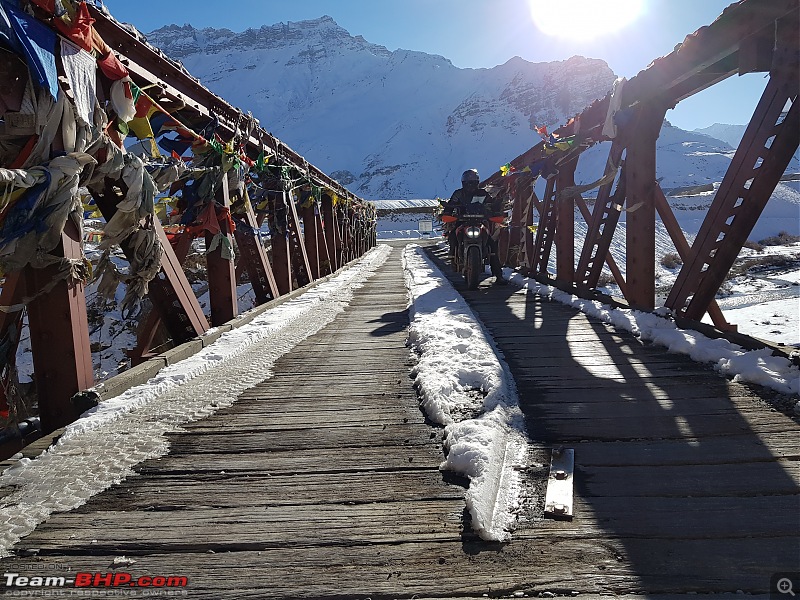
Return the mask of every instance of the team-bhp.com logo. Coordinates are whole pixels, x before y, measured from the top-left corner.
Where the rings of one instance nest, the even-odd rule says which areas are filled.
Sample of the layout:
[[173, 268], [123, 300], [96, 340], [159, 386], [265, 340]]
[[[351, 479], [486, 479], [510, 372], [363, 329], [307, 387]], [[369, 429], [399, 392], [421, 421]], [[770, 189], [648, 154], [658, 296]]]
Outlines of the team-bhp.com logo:
[[188, 578], [181, 576], [147, 576], [135, 577], [125, 572], [106, 573], [76, 572], [73, 577], [57, 576], [24, 576], [18, 573], [5, 573], [3, 577], [6, 587], [19, 589], [68, 587], [83, 588], [142, 588], [146, 589], [163, 588], [185, 588], [188, 584]]

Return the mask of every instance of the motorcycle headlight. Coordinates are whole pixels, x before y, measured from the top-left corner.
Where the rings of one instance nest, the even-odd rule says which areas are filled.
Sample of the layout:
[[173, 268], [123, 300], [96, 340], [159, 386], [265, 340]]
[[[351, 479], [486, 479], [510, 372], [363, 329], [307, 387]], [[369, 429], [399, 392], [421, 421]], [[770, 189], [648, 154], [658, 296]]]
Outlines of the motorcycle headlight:
[[475, 239], [480, 237], [480, 228], [476, 227], [468, 227], [465, 232], [466, 237], [471, 239]]

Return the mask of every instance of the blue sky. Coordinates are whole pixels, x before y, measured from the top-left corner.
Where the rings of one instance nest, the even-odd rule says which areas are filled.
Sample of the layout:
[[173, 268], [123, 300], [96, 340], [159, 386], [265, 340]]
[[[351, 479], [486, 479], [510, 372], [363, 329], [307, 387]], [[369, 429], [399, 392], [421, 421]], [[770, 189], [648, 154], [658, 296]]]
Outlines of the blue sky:
[[[306, 20], [328, 15], [353, 35], [361, 35], [370, 42], [385, 46], [391, 50], [401, 48], [442, 55], [461, 68], [486, 68], [501, 64], [516, 55], [532, 62], [563, 60], [576, 54], [605, 60], [616, 74], [630, 78], [646, 67], [651, 60], [668, 53], [690, 33], [712, 22], [733, 0], [642, 0], [643, 10], [637, 19], [617, 32], [589, 40], [569, 40], [545, 34], [534, 26], [530, 4], [544, 0], [241, 0], [223, 2], [208, 0], [181, 1], [147, 0], [105, 0], [105, 4], [118, 20], [132, 24], [145, 33], [168, 24], [190, 24], [198, 28], [208, 27], [227, 28], [236, 31], [282, 22]], [[674, 125], [690, 130], [716, 123], [747, 124], [766, 83], [765, 74], [751, 74], [741, 77], [735, 76], [681, 103], [666, 116]], [[562, 6], [578, 0], [548, 0]], [[569, 17], [562, 26], [571, 28]]]

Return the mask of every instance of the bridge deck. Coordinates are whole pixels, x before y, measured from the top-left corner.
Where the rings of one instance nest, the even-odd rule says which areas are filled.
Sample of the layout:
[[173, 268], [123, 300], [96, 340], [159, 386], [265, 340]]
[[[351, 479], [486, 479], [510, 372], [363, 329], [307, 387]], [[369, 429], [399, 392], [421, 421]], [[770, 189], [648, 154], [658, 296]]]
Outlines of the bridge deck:
[[[398, 247], [335, 321], [277, 361], [271, 378], [244, 393], [237, 403], [172, 435], [169, 455], [139, 464], [134, 475], [71, 512], [54, 515], [16, 546], [19, 556], [2, 560], [4, 572], [30, 573], [37, 563], [56, 563], [77, 571], [108, 572], [115, 558], [123, 555], [136, 561], [118, 569], [137, 575], [175, 574], [189, 577], [188, 598], [459, 597], [547, 591], [563, 594], [767, 591], [771, 573], [796, 570], [800, 553], [798, 519], [797, 423], [770, 408], [766, 391], [730, 382], [691, 360], [653, 348], [564, 306], [487, 285], [465, 295], [494, 336], [516, 378], [534, 445], [526, 480], [527, 504], [518, 530], [509, 544], [486, 544], [470, 532], [461, 482], [441, 473], [441, 430], [424, 422], [409, 375], [410, 359], [405, 343], [408, 320]], [[560, 443], [576, 448], [576, 517], [571, 523], [542, 519], [549, 447]]]

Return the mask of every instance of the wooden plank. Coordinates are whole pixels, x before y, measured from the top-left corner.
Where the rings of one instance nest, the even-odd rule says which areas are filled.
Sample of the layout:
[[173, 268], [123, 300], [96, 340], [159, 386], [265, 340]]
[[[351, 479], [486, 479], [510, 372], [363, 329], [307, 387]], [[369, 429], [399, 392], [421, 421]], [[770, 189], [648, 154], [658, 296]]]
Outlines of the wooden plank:
[[[411, 597], [415, 594], [433, 596], [508, 595], [515, 590], [547, 590], [615, 595], [644, 590], [650, 595], [674, 591], [725, 592], [738, 589], [767, 594], [771, 573], [791, 569], [797, 558], [772, 539], [672, 540], [620, 539], [601, 542], [570, 539], [527, 540], [488, 551], [483, 543], [471, 539], [448, 542], [337, 546], [270, 548], [229, 552], [155, 553], [130, 551], [122, 544], [117, 552], [70, 556], [62, 561], [76, 571], [97, 571], [97, 566], [110, 564], [123, 552], [137, 561], [125, 569], [135, 576], [163, 573], [167, 564], [170, 571], [188, 577], [190, 595], [201, 597], [231, 597], [262, 600], [266, 588], [274, 599], [288, 599], [336, 597]], [[9, 570], [25, 570], [38, 563], [42, 557], [26, 558], [5, 558]], [[536, 557], [535, 569], [530, 566], [532, 556]], [[46, 555], [55, 563], [58, 555]], [[564, 556], [571, 558], [566, 569]]]
[[367, 447], [359, 448], [357, 452], [343, 452], [341, 448], [317, 448], [313, 455], [292, 450], [267, 452], [255, 450], [243, 453], [222, 453], [211, 451], [200, 455], [177, 452], [167, 460], [150, 461], [137, 468], [138, 474], [175, 475], [182, 473], [255, 473], [260, 471], [272, 475], [289, 475], [295, 473], [331, 472], [329, 473], [390, 472], [406, 469], [422, 470], [427, 469], [437, 470], [444, 458], [440, 447], [431, 444], [423, 446], [418, 445]]
[[595, 466], [638, 466], [661, 465], [702, 464], [720, 464], [750, 462], [771, 462], [777, 460], [800, 460], [800, 447], [798, 449], [796, 432], [780, 432], [770, 433], [760, 432], [756, 435], [748, 434], [700, 438], [688, 438], [680, 440], [634, 440], [622, 442], [593, 442], [585, 441], [575, 443], [575, 448], [581, 465], [586, 467]]
[[284, 430], [278, 437], [268, 430], [250, 432], [246, 431], [238, 432], [234, 435], [228, 431], [193, 433], [178, 433], [170, 435], [171, 451], [178, 453], [245, 452], [255, 448], [266, 451], [298, 449], [306, 452], [315, 451], [321, 448], [337, 447], [344, 451], [355, 448], [376, 447], [401, 447], [418, 445], [439, 444], [442, 436], [435, 430], [425, 430], [414, 424], [390, 424], [385, 425], [353, 426], [345, 426], [315, 430], [313, 436], [309, 435], [310, 429]]
[[[340, 411], [329, 411], [271, 414], [267, 420], [264, 415], [269, 411], [263, 411], [250, 414], [223, 415], [225, 427], [239, 428], [255, 431], [266, 429], [277, 432], [286, 429], [311, 428], [316, 429], [338, 427], [345, 425], [357, 424], [361, 426], [370, 425], [383, 425], [391, 422], [398, 423], [424, 423], [424, 419], [421, 414], [411, 415], [407, 410], [392, 410], [385, 408], [383, 410], [361, 411], [346, 410], [343, 406]], [[220, 423], [201, 420], [195, 423], [192, 430], [197, 432], [207, 428], [214, 429], [220, 428]]]
[[266, 472], [243, 477], [235, 473], [186, 474], [179, 476], [148, 474], [148, 478], [132, 477], [126, 481], [126, 485], [109, 489], [92, 499], [92, 510], [114, 510], [123, 502], [127, 510], [160, 510], [164, 508], [193, 507], [242, 507], [320, 503], [332, 504], [423, 500], [428, 499], [455, 499], [463, 497], [463, 487], [443, 484], [441, 474], [436, 470], [425, 469], [421, 470], [395, 470], [389, 478], [384, 473], [365, 472], [356, 474], [326, 472], [271, 476]]
[[800, 521], [787, 522], [786, 515], [800, 510], [800, 502], [796, 497], [779, 495], [749, 497], [657, 497], [627, 496], [575, 498], [575, 517], [568, 523], [545, 519], [537, 522], [535, 527], [517, 532], [517, 539], [532, 537], [585, 538], [602, 539], [612, 532], [615, 537], [672, 540], [758, 538], [772, 538], [775, 544], [791, 543], [791, 538], [800, 536]]
[[770, 433], [797, 432], [797, 426], [790, 419], [757, 415], [710, 414], [687, 418], [683, 417], [677, 418], [673, 416], [653, 417], [644, 423], [640, 417], [624, 418], [603, 418], [585, 419], [563, 418], [548, 418], [544, 420], [529, 418], [527, 425], [529, 435], [541, 441], [556, 442], [571, 442], [583, 440], [670, 439], [691, 439], [709, 436], [740, 435], [747, 432]]
[[667, 417], [675, 418], [679, 416], [697, 418], [707, 415], [715, 415], [720, 414], [735, 415], [739, 414], [735, 405], [727, 400], [716, 398], [698, 398], [688, 401], [680, 399], [674, 400], [669, 398], [649, 399], [621, 399], [611, 402], [553, 402], [538, 404], [530, 408], [537, 418], [562, 418], [583, 419], [606, 418], [632, 418], [643, 419]]
[[300, 506], [267, 506], [215, 509], [147, 511], [94, 511], [90, 523], [86, 524], [86, 515], [79, 512], [64, 515], [42, 527], [38, 535], [40, 551], [108, 553], [120, 552], [119, 539], [134, 539], [125, 546], [125, 552], [159, 553], [258, 550], [336, 545], [395, 544], [411, 541], [451, 541], [462, 533], [463, 499], [431, 500], [369, 504], [311, 504]]
[[672, 497], [736, 496], [797, 495], [800, 491], [800, 475], [791, 461], [784, 462], [704, 465], [688, 465], [605, 467], [593, 467], [583, 466], [578, 458], [575, 476], [581, 495], [586, 498], [599, 496], [606, 497], [649, 496]]
[[[551, 383], [542, 383], [534, 381], [518, 382], [518, 390], [521, 395], [543, 407], [548, 404], [568, 404], [575, 401], [583, 403], [597, 402], [601, 403], [669, 400], [673, 402], [720, 398], [725, 398], [733, 401], [741, 395], [747, 393], [746, 389], [738, 389], [738, 383], [727, 387], [723, 379], [722, 385], [708, 384], [695, 384], [665, 379], [656, 385], [644, 382], [633, 382], [629, 384], [604, 387], [593, 386], [589, 384], [556, 386]], [[744, 396], [742, 400], [754, 400], [750, 397]]]

